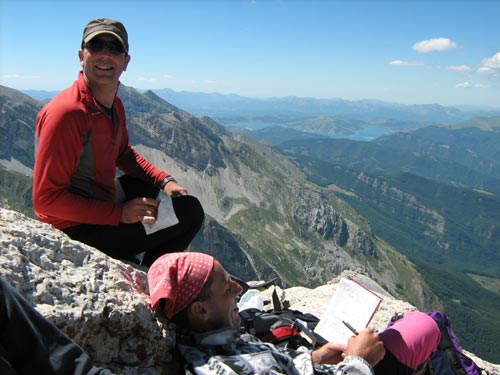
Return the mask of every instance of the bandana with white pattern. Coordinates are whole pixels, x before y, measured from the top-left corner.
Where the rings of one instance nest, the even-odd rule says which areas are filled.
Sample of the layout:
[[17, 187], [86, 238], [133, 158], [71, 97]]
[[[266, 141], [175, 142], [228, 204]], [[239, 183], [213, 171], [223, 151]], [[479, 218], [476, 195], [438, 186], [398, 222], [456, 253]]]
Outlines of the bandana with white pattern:
[[166, 254], [158, 258], [151, 266], [148, 272], [148, 279], [151, 302], [151, 306], [155, 309], [158, 304], [160, 299], [166, 299], [164, 310], [166, 317], [170, 319], [189, 305], [199, 294], [205, 284], [213, 269], [214, 259], [212, 256], [203, 253], [191, 252], [185, 252], [181, 253], [172, 253]]

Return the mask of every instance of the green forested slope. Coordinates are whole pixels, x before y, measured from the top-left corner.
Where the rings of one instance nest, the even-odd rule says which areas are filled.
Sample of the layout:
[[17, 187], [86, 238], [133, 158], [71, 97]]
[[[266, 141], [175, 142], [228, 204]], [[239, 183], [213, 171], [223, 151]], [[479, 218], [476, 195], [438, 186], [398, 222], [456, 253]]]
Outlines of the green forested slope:
[[453, 329], [463, 346], [469, 350], [495, 363], [499, 363], [498, 338], [500, 334], [500, 321], [499, 317], [500, 305], [500, 294], [492, 292], [482, 288], [465, 273], [445, 270], [437, 264], [426, 262], [428, 263], [417, 263], [419, 271], [428, 282], [432, 284], [433, 289], [443, 302], [444, 310], [450, 317]]
[[[473, 140], [467, 144], [455, 145], [436, 142], [431, 145], [413, 133], [399, 133], [371, 142], [364, 142], [345, 139], [327, 139], [297, 140], [280, 143], [277, 147], [286, 154], [296, 156], [301, 156], [336, 164], [358, 171], [363, 171], [371, 174], [386, 173], [407, 172], [443, 183], [458, 186], [473, 188], [479, 188], [493, 192], [500, 192], [500, 155], [494, 152], [500, 150], [500, 138], [497, 133], [482, 131], [479, 135], [475, 131], [473, 135], [479, 137], [480, 141]], [[439, 136], [439, 132], [432, 131], [427, 137]], [[450, 129], [446, 134], [455, 134]], [[483, 140], [484, 150], [480, 149]], [[486, 149], [493, 150], [486, 154]], [[441, 132], [441, 128], [433, 127]], [[495, 142], [486, 141], [491, 139]]]
[[[362, 171], [366, 159], [373, 164], [384, 165], [380, 160], [371, 160], [373, 145], [365, 143], [367, 152], [362, 152], [363, 142], [356, 144], [358, 159], [350, 153], [349, 166], [360, 168], [355, 170], [331, 161], [317, 160], [316, 156], [328, 154], [327, 142], [301, 147], [297, 143], [291, 148], [289, 142], [284, 150], [303, 170], [311, 181], [322, 186], [330, 186], [370, 223], [375, 233], [411, 259], [424, 278], [441, 300], [452, 320], [457, 334], [465, 347], [494, 362], [500, 362], [499, 352], [495, 349], [500, 335], [500, 292], [489, 291], [470, 278], [467, 273], [483, 274], [500, 280], [500, 200], [497, 195], [440, 183], [405, 172], [386, 172], [379, 170], [372, 174]], [[399, 163], [396, 158], [391, 164]], [[323, 149], [317, 146], [322, 143]]]

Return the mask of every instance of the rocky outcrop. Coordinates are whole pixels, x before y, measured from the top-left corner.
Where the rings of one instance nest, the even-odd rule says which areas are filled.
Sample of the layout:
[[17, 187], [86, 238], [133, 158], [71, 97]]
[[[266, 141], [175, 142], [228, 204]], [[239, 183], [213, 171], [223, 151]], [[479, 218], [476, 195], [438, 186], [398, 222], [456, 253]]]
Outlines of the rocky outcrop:
[[86, 350], [95, 363], [119, 373], [128, 374], [160, 374], [165, 364], [171, 362], [171, 354], [175, 344], [167, 322], [156, 318], [148, 303], [148, 292], [146, 275], [144, 271], [110, 258], [101, 252], [69, 239], [65, 234], [47, 225], [27, 218], [19, 213], [2, 209], [0, 213], [1, 242], [0, 247], [0, 274], [19, 291], [45, 316]]
[[[131, 375], [174, 374], [178, 369], [175, 349], [174, 326], [149, 308], [147, 282], [145, 270], [115, 260], [92, 248], [71, 240], [64, 234], [50, 226], [28, 218], [17, 212], [0, 208], [0, 275], [24, 295], [33, 306], [85, 349], [96, 364], [120, 374]], [[312, 290], [300, 287], [278, 290], [281, 300], [290, 303], [291, 307], [320, 316], [325, 309], [338, 280]], [[382, 330], [393, 313], [415, 309], [412, 305], [394, 299], [378, 285], [367, 277], [359, 274], [350, 274], [372, 289], [384, 295], [384, 301], [374, 319], [372, 327]], [[491, 374], [500, 374], [500, 365], [492, 365], [477, 359], [478, 363], [489, 370]], [[270, 300], [271, 289], [262, 293], [265, 300]]]

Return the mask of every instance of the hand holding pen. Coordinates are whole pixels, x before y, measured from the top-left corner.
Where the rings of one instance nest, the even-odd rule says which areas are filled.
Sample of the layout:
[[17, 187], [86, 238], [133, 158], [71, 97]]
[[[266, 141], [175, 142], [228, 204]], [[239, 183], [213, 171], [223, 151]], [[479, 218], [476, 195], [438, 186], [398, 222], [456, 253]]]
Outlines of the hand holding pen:
[[344, 358], [349, 355], [362, 357], [373, 367], [385, 356], [385, 348], [377, 333], [367, 327], [358, 333], [356, 329], [346, 321], [342, 321], [347, 328], [353, 332], [354, 336], [350, 337], [346, 345], [330, 342], [324, 345], [320, 348], [312, 352], [312, 357], [313, 363], [324, 363], [335, 364], [339, 362]]
[[354, 336], [350, 337], [347, 344], [347, 349], [344, 355], [356, 355], [365, 359], [370, 365], [374, 366], [385, 356], [385, 348], [377, 333], [370, 328], [366, 328], [359, 332], [357, 332], [355, 328], [347, 322], [342, 322], [353, 332]]

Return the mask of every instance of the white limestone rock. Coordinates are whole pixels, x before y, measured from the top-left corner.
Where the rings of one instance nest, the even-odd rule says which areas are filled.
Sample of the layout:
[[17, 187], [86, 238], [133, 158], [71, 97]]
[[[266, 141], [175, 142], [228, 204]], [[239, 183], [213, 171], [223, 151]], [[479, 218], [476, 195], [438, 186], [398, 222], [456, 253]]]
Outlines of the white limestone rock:
[[19, 213], [2, 209], [0, 213], [0, 274], [14, 287], [41, 313], [85, 349], [96, 364], [122, 374], [160, 374], [163, 368], [167, 368], [172, 360], [171, 356], [175, 341], [166, 321], [158, 320], [149, 306], [146, 272], [111, 258], [92, 248], [70, 239], [63, 233], [45, 224], [27, 218]]

